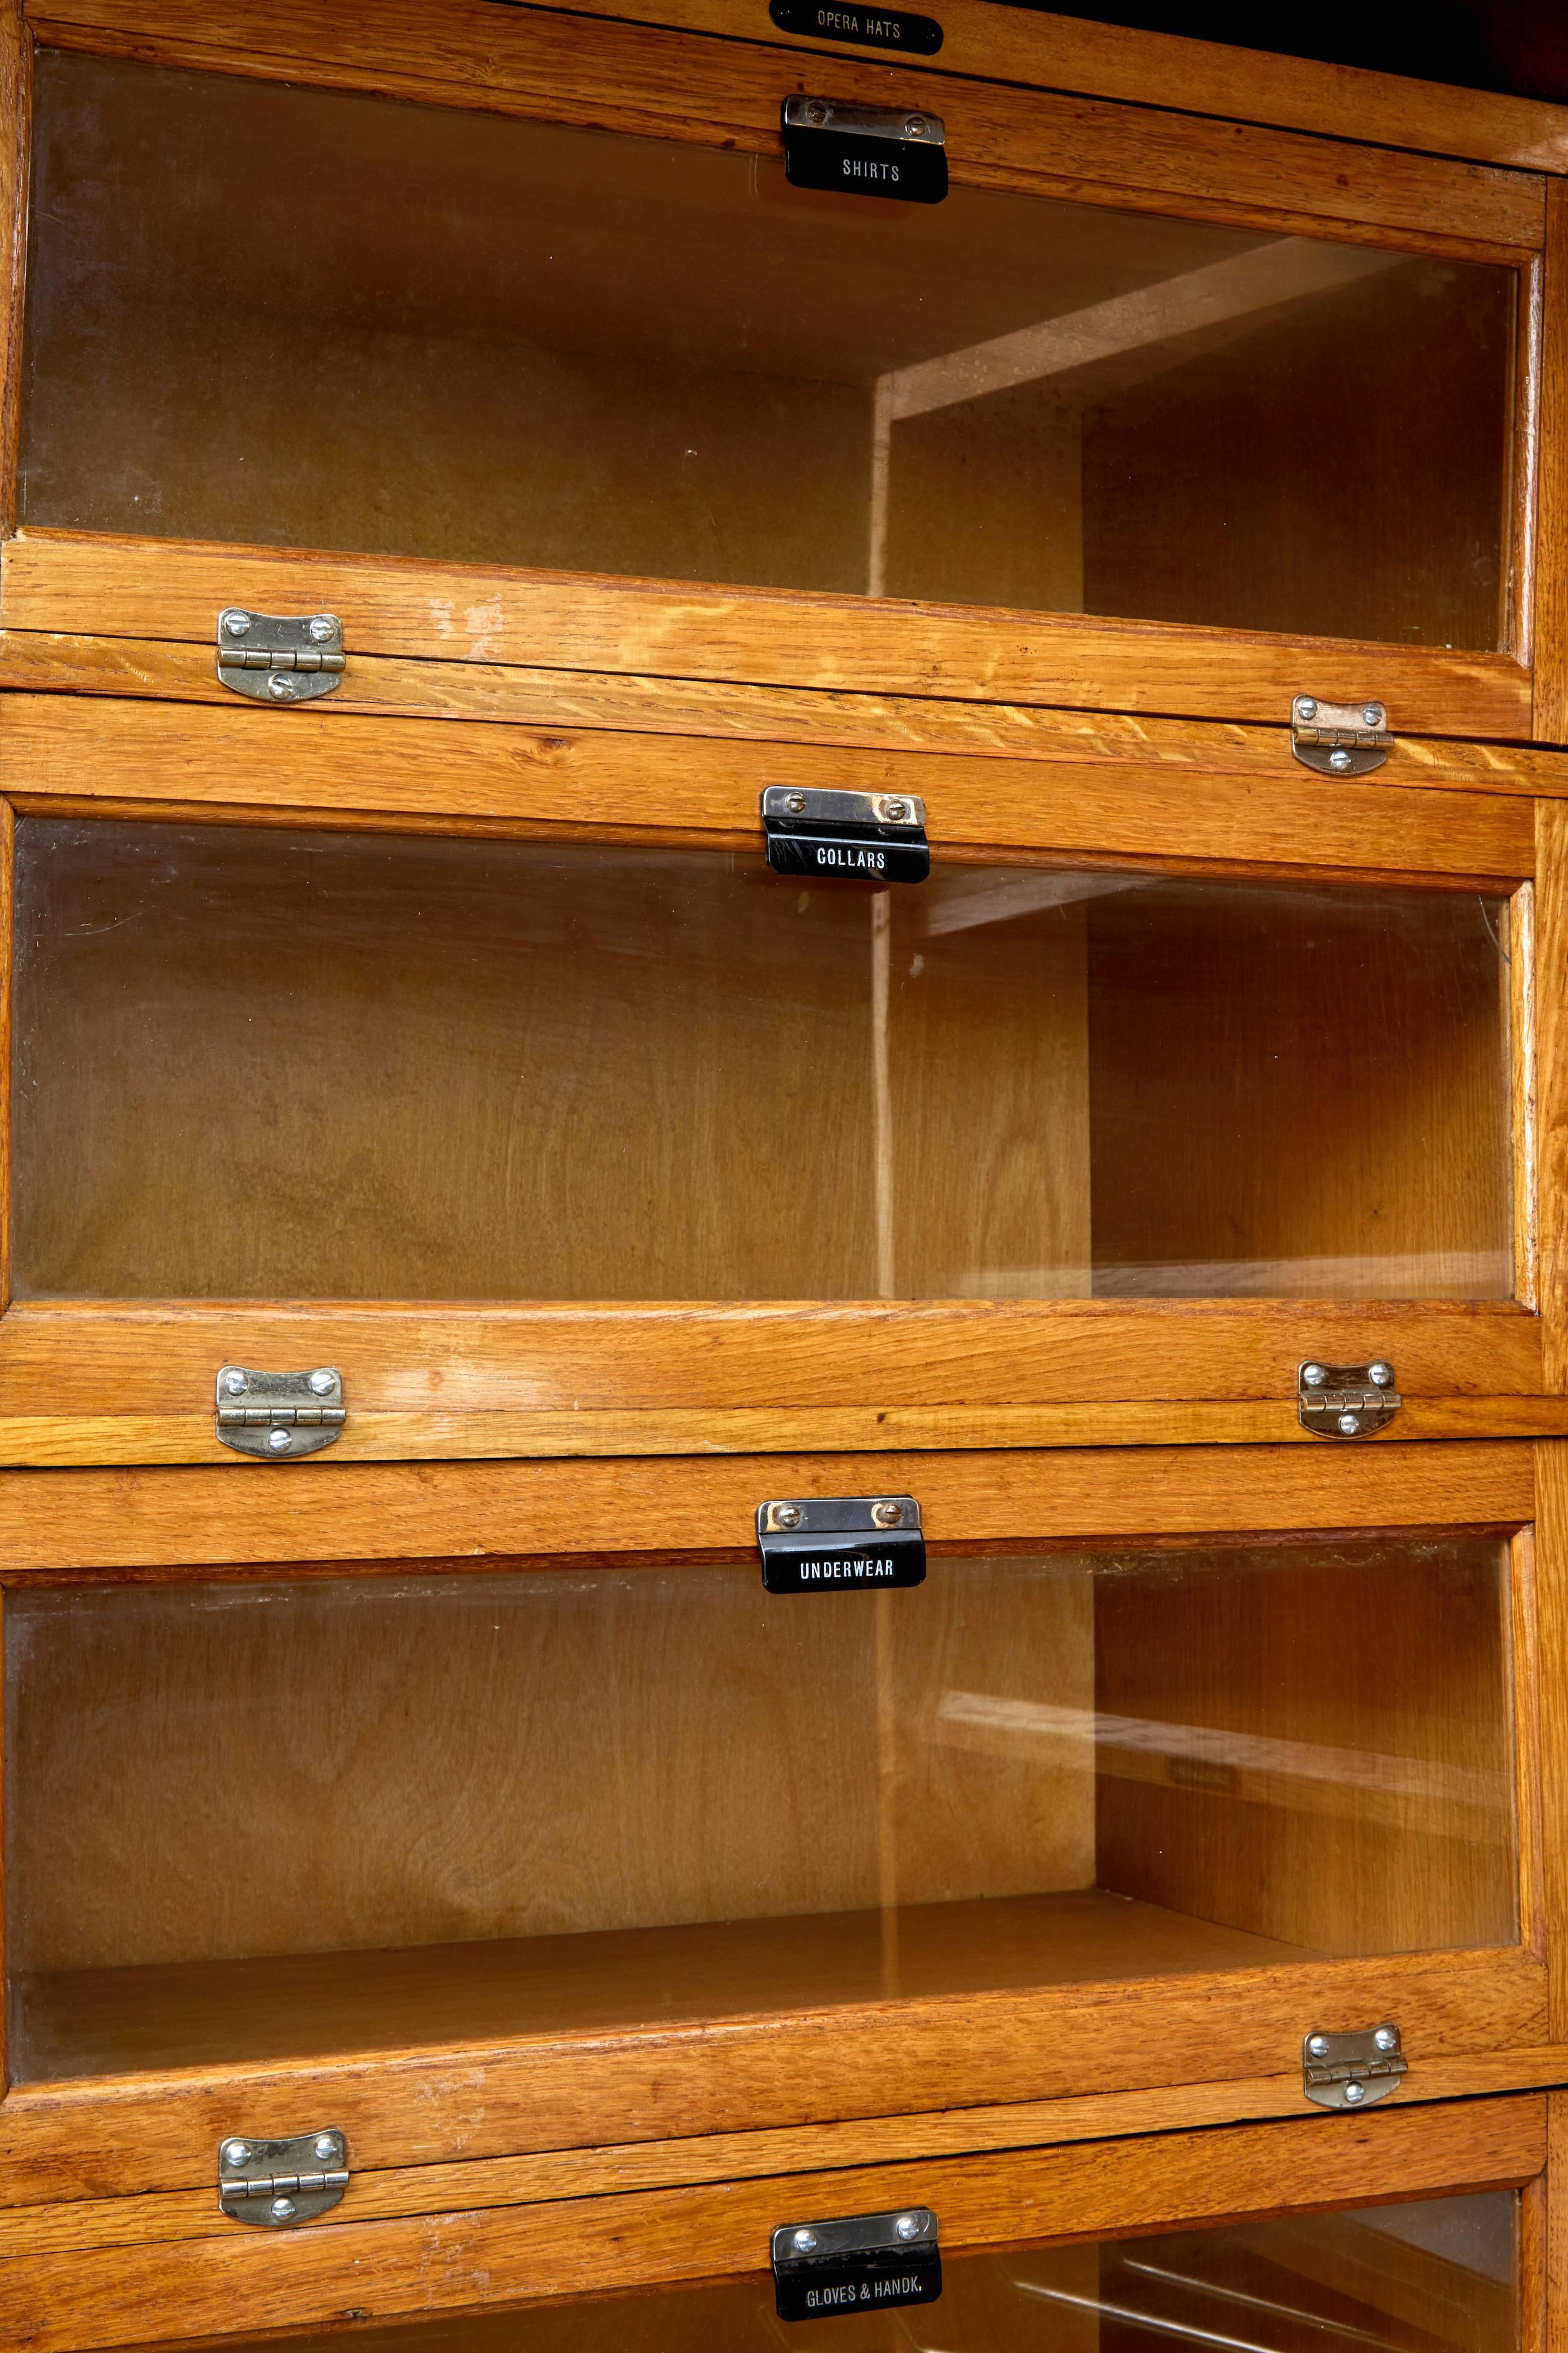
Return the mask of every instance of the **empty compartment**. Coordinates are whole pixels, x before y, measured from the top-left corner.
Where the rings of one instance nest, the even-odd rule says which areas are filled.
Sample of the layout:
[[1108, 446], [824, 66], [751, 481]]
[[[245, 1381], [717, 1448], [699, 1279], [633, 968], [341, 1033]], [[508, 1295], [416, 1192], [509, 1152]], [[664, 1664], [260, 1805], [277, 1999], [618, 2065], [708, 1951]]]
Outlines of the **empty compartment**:
[[936, 1559], [923, 1587], [890, 1594], [766, 1595], [754, 1563], [18, 1589], [6, 1601], [6, 1896], [12, 2075], [20, 2081], [607, 2030], [915, 1996], [1143, 1979], [1342, 1957], [1510, 1945], [1518, 1924], [1507, 1545], [1458, 1535]]
[[[941, 2295], [931, 2306], [838, 2313], [782, 2325], [766, 2279], [588, 2298], [564, 2305], [360, 2329], [353, 2342], [365, 2353], [779, 2353], [784, 2347], [833, 2353], [1142, 2353], [1163, 2343], [1213, 2348], [1215, 2353], [1319, 2353], [1325, 2345], [1387, 2353], [1518, 2353], [1522, 2344], [1519, 2193], [1503, 2189], [1094, 2242], [942, 2256]], [[259, 2347], [258, 2353], [337, 2353], [342, 2336], [291, 2336]], [[779, 2181], [780, 2221], [797, 2219], [788, 2207], [793, 2185]], [[571, 2224], [563, 2221], [559, 2235], [570, 2249]]]
[[751, 857], [704, 851], [28, 818], [17, 826], [13, 1118], [14, 1283], [17, 1296], [597, 1301], [1194, 1295], [1504, 1299], [1513, 1292], [1507, 902], [1463, 891], [1352, 888], [949, 865], [920, 889], [799, 883]]
[[[1160, 619], [1482, 649], [1505, 642], [1516, 273], [1501, 267], [960, 186], [934, 208], [792, 188], [774, 157], [43, 50], [37, 60], [21, 498], [27, 524]], [[781, 56], [779, 96], [798, 78]]]

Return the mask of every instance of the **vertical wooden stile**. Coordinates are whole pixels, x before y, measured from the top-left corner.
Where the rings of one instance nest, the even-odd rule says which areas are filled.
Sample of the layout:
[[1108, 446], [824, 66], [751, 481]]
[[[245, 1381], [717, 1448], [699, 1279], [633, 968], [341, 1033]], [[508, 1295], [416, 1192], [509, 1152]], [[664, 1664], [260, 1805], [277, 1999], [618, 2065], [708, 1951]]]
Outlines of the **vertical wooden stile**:
[[23, 318], [27, 227], [29, 127], [31, 99], [31, 37], [25, 22], [23, 0], [0, 0], [0, 262], [6, 281], [0, 298], [0, 536], [8, 537], [17, 529]]
[[1536, 1447], [1535, 1591], [1537, 1616], [1537, 1686], [1539, 1700], [1540, 1790], [1542, 1821], [1554, 1830], [1543, 1841], [1541, 1885], [1547, 1935], [1549, 2037], [1568, 2040], [1568, 1845], [1557, 1829], [1568, 1817], [1568, 1441], [1542, 1441]]
[[0, 798], [0, 1316], [9, 1307], [11, 1297], [11, 1126], [12, 971], [14, 934], [15, 810], [9, 799]]
[[1539, 1304], [1539, 1226], [1535, 1013], [1537, 987], [1534, 886], [1527, 883], [1512, 895], [1507, 913], [1508, 966], [1503, 981], [1508, 993], [1507, 1029], [1510, 1063], [1510, 1130], [1512, 1140], [1512, 1225], [1514, 1243], [1514, 1297], [1520, 1305], [1535, 1311]]
[[1568, 808], [1562, 802], [1543, 799], [1536, 803], [1536, 877], [1533, 895], [1534, 970], [1534, 1182], [1537, 1208], [1536, 1304], [1542, 1319], [1543, 1387], [1548, 1394], [1561, 1394], [1568, 1385]]
[[1533, 659], [1536, 537], [1540, 448], [1542, 341], [1544, 317], [1545, 273], [1543, 259], [1539, 256], [1520, 273], [1518, 318], [1514, 345], [1512, 461], [1504, 470], [1504, 544], [1510, 554], [1503, 574], [1504, 602], [1499, 642], [1524, 664]]
[[1540, 743], [1568, 744], [1568, 182], [1555, 177], [1548, 183], [1546, 200], [1546, 242], [1542, 266], [1542, 310], [1540, 363], [1539, 428], [1531, 658], [1533, 665], [1533, 738]]
[[[1563, 2314], [1568, 2311], [1568, 2198], [1561, 2187], [1568, 2163], [1568, 2094], [1558, 2089], [1548, 2095], [1547, 2164], [1543, 2185], [1538, 2184], [1536, 2202], [1539, 2253], [1534, 2253], [1538, 2274], [1543, 2274], [1533, 2302], [1545, 2307], [1537, 2319], [1538, 2343], [1548, 2347], [1561, 2343], [1564, 2329]], [[1525, 2271], [1527, 2312], [1531, 2300], [1529, 2294], [1531, 2246], [1528, 2222], [1521, 2249]], [[1521, 2353], [1534, 2353], [1527, 2326]]]
[[1551, 2111], [1553, 2098], [1549, 2094], [1549, 2155], [1547, 2169], [1525, 2185], [1520, 2195], [1518, 2261], [1519, 2272], [1519, 2353], [1550, 2353], [1553, 2309], [1549, 2300], [1552, 2216]]
[[1518, 1531], [1509, 1546], [1515, 1752], [1515, 1784], [1517, 1788], [1521, 1944], [1546, 1958], [1550, 1949], [1543, 1866], [1543, 1826], [1541, 1781], [1542, 1755], [1539, 1669], [1540, 1648], [1536, 1588], [1536, 1547], [1534, 1529]]

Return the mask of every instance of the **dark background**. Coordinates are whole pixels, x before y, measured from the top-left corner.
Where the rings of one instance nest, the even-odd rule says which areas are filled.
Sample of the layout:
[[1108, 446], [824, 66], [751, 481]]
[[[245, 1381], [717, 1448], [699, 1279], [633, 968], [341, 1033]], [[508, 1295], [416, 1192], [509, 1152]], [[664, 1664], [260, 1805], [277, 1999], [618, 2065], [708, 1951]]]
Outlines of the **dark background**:
[[1220, 0], [1115, 0], [1115, 5], [1072, 6], [1064, 0], [1044, 0], [1053, 13], [1486, 90], [1568, 102], [1568, 0], [1406, 0], [1404, 5], [1380, 0], [1285, 0], [1285, 5], [1243, 7]]

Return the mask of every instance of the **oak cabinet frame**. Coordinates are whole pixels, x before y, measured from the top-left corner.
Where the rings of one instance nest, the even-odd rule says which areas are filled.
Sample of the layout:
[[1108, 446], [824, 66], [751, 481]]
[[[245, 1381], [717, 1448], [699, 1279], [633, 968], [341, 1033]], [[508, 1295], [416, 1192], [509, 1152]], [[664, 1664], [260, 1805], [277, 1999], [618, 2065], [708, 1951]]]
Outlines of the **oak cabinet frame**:
[[938, 859], [1027, 869], [1086, 863], [1107, 871], [1496, 892], [1507, 901], [1511, 1070], [1495, 1081], [1512, 1128], [1512, 1300], [1052, 1299], [598, 1303], [14, 1299], [0, 1320], [0, 1460], [20, 1464], [236, 1462], [215, 1437], [211, 1383], [221, 1363], [339, 1365], [350, 1419], [324, 1467], [396, 1458], [910, 1447], [1311, 1440], [1296, 1419], [1296, 1367], [1307, 1358], [1395, 1364], [1405, 1437], [1547, 1435], [1566, 1428], [1553, 1176], [1559, 1127], [1562, 829], [1555, 802], [1504, 792], [1335, 785], [1329, 795], [1238, 764], [1193, 780], [1118, 757], [1053, 765], [946, 752], [908, 760], [883, 751], [594, 727], [566, 733], [383, 715], [291, 714], [108, 696], [14, 693], [0, 699], [0, 767], [10, 788], [0, 839], [8, 881], [16, 821], [35, 818], [313, 829], [723, 850], [754, 847], [760, 783], [847, 782], [885, 792], [918, 770]]
[[[936, 1577], [965, 1552], [1148, 1546], [1321, 1531], [1511, 1532], [1511, 1694], [1517, 1779], [1519, 1942], [1466, 1950], [1285, 1963], [992, 1992], [847, 2000], [706, 2021], [493, 2041], [14, 2084], [0, 2105], [0, 2208], [148, 2197], [188, 2199], [205, 2187], [218, 2138], [238, 2128], [288, 2132], [330, 2118], [346, 2131], [356, 2168], [399, 2177], [404, 2211], [450, 2208], [455, 2180], [535, 2181], [575, 2148], [668, 2181], [710, 2163], [714, 2178], [818, 2145], [844, 2162], [886, 2130], [909, 2155], [967, 2145], [965, 2133], [1073, 2138], [1301, 2111], [1300, 2037], [1319, 2020], [1395, 2017], [1412, 2068], [1393, 2096], [1400, 2104], [1561, 2080], [1568, 2065], [1568, 1959], [1560, 1841], [1543, 1837], [1568, 1777], [1552, 1680], [1565, 1642], [1562, 1449], [1493, 1442], [1318, 1451], [1265, 1448], [851, 1460], [359, 1467], [336, 1474], [324, 1523], [308, 1477], [264, 1481], [252, 1511], [232, 1481], [205, 1471], [12, 1472], [0, 1482], [0, 1553], [10, 1588], [383, 1575], [431, 1567], [445, 1574], [744, 1560], [760, 1483], [806, 1496], [874, 1475], [921, 1493]], [[772, 1607], [856, 1609], [852, 1597]], [[220, 1971], [202, 1998], [224, 2000]]]
[[[1222, 52], [1186, 55], [1185, 113], [1121, 106], [1103, 33], [1079, 27], [1085, 96], [1051, 90], [1063, 25], [963, 1], [942, 57], [919, 65], [920, 90], [943, 110], [958, 183], [1510, 265], [1521, 270], [1506, 651], [1474, 654], [1118, 620], [31, 529], [0, 548], [0, 754], [8, 879], [11, 814], [754, 849], [761, 786], [810, 781], [924, 794], [939, 859], [1494, 890], [1510, 901], [1515, 1296], [1498, 1303], [1195, 1301], [511, 1307], [14, 1302], [0, 1319], [0, 1460], [19, 1464], [224, 1462], [207, 1402], [218, 1362], [342, 1361], [351, 1418], [330, 1464], [424, 1456], [1033, 1444], [1295, 1441], [1294, 1367], [1306, 1357], [1396, 1363], [1409, 1438], [1568, 1430], [1553, 1180], [1563, 1083], [1556, 989], [1564, 756], [1530, 741], [1556, 738], [1568, 628], [1553, 522], [1567, 438], [1554, 303], [1561, 123], [1552, 111], [1480, 107], [1464, 150], [1443, 96], [1339, 77], [1339, 98], [1396, 109], [1378, 144], [1323, 138], [1324, 69], [1270, 129], [1226, 120]], [[773, 155], [780, 90], [826, 74], [840, 95], [886, 101], [916, 67], [785, 37], [726, 0], [695, 0], [673, 27], [464, 0], [435, 45], [401, 0], [367, 0], [351, 28], [205, 4], [198, 13], [151, 0], [43, 0], [4, 19], [13, 212], [5, 495], [14, 514], [31, 59], [40, 48], [360, 91]], [[342, 610], [351, 657], [342, 692], [307, 711], [267, 713], [236, 702], [213, 674], [214, 615], [235, 599], [268, 611]], [[1305, 688], [1385, 697], [1398, 736], [1385, 770], [1363, 784], [1311, 777], [1290, 759], [1286, 712]], [[1124, 77], [1177, 58], [1158, 45], [1121, 54]]]
[[[369, 655], [496, 661], [568, 670], [918, 695], [1279, 723], [1294, 691], [1379, 693], [1409, 734], [1530, 739], [1532, 659], [1544, 663], [1547, 712], [1555, 710], [1555, 556], [1538, 573], [1532, 555], [1538, 473], [1549, 507], [1559, 466], [1555, 345], [1542, 346], [1542, 270], [1553, 268], [1548, 176], [1486, 164], [1324, 139], [1034, 90], [1046, 20], [994, 25], [981, 0], [968, 0], [952, 47], [977, 43], [967, 72], [921, 66], [921, 87], [944, 111], [955, 181], [1352, 240], [1388, 240], [1408, 251], [1502, 259], [1521, 270], [1506, 652], [1474, 655], [1046, 615], [1000, 615], [921, 605], [917, 653], [905, 607], [870, 599], [710, 590], [503, 572], [486, 565], [488, 619], [464, 636], [459, 606], [433, 635], [417, 565], [342, 565], [351, 645]], [[8, 0], [15, 274], [11, 343], [19, 343], [30, 63], [34, 46], [462, 106], [774, 155], [780, 96], [816, 72], [844, 99], [900, 104], [915, 60], [889, 64], [826, 45], [806, 47], [725, 0], [690, 11], [689, 31], [466, 0], [435, 51], [401, 0], [375, 0], [341, 30], [285, 8], [261, 44], [243, 10], [165, 8], [150, 0], [19, 10]], [[6, 549], [0, 621], [25, 662], [33, 633], [209, 644], [214, 608], [181, 625], [181, 551], [44, 532]], [[14, 473], [19, 354], [6, 369]], [[69, 649], [57, 649], [56, 684], [71, 684]], [[187, 600], [205, 552], [183, 559]], [[1484, 153], [1489, 126], [1479, 111], [1468, 117]], [[1012, 49], [1013, 75], [998, 79], [996, 51]], [[124, 662], [119, 642], [97, 657]]]
[[1071, 2147], [1024, 2136], [992, 2154], [980, 2131], [956, 2130], [948, 2152], [911, 2162], [889, 2143], [843, 2149], [829, 2167], [781, 2137], [737, 2179], [717, 2182], [698, 2164], [685, 2179], [647, 2187], [627, 2150], [487, 2183], [494, 2167], [449, 2168], [448, 2191], [477, 2202], [438, 2210], [406, 2203], [395, 2175], [353, 2182], [343, 2204], [322, 2224], [283, 2237], [235, 2228], [195, 2195], [34, 2211], [5, 2219], [0, 2296], [17, 2340], [46, 2353], [91, 2353], [136, 2345], [215, 2346], [288, 2331], [517, 2309], [553, 2301], [765, 2277], [769, 2233], [781, 2220], [928, 2203], [936, 2210], [949, 2258], [1021, 2244], [1040, 2248], [1504, 2189], [1521, 2190], [1517, 2253], [1521, 2348], [1555, 2341], [1563, 2223], [1554, 2182], [1564, 2143], [1563, 2094], [1524, 2094], [1416, 2108], [1132, 2137]]

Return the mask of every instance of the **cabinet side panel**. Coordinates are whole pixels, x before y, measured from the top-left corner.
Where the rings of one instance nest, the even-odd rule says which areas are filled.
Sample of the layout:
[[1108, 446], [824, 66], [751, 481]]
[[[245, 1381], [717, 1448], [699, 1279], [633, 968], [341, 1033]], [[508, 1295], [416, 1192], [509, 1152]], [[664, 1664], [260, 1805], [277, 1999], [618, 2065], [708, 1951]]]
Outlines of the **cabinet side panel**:
[[1553, 179], [1547, 189], [1547, 230], [1542, 330], [1537, 524], [1534, 546], [1534, 622], [1532, 638], [1534, 684], [1533, 734], [1536, 740], [1555, 744], [1568, 743], [1568, 184]]

